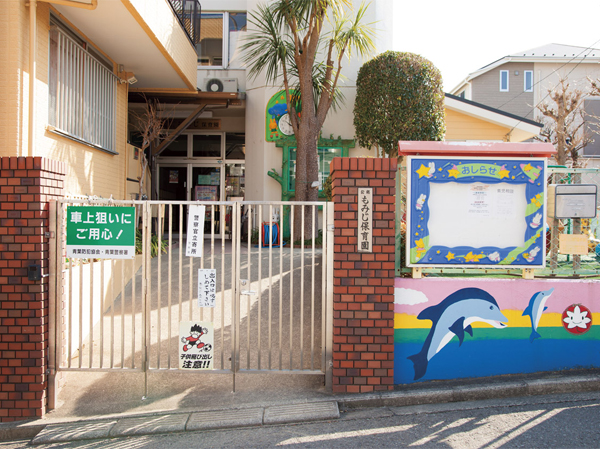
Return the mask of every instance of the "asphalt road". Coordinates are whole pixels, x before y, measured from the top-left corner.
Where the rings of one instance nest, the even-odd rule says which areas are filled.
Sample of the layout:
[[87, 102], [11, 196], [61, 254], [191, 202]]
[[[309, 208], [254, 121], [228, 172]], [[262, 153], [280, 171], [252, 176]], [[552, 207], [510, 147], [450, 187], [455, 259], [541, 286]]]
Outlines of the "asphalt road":
[[[201, 432], [192, 432], [99, 440], [93, 440], [37, 446], [41, 449], [50, 448], [108, 448], [112, 449], [131, 448], [158, 448], [181, 449], [209, 447], [303, 447], [318, 448], [420, 447], [479, 448], [596, 448], [600, 446], [600, 392], [542, 396], [405, 407], [387, 407], [343, 411], [341, 419], [333, 421]], [[27, 447], [27, 441], [0, 443], [0, 449], [13, 449]]]

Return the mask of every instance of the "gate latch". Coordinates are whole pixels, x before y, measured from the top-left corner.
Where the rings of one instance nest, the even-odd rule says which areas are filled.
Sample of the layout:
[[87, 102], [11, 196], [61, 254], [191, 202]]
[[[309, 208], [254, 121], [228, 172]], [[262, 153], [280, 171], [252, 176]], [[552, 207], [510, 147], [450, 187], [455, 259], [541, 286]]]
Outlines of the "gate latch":
[[245, 290], [242, 288], [248, 287], [250, 283], [249, 280], [244, 279], [240, 279], [240, 295], [245, 295], [249, 296], [252, 295], [256, 295], [256, 291], [250, 290]]

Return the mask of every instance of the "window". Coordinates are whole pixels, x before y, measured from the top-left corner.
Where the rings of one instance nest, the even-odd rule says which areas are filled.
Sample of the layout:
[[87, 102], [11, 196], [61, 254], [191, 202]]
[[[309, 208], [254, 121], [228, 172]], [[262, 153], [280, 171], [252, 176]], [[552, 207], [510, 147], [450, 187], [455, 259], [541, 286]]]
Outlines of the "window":
[[87, 48], [87, 44], [52, 22], [50, 34], [49, 75], [49, 121], [56, 131], [104, 150], [116, 154], [116, 100], [117, 78], [112, 71], [112, 65]]
[[533, 92], [533, 71], [524, 71], [524, 91], [527, 92]]
[[[318, 147], [319, 169], [318, 177], [319, 183], [319, 191], [323, 190], [323, 184], [329, 175], [330, 173], [330, 163], [334, 157], [342, 157], [342, 148], [326, 147]], [[288, 189], [295, 192], [296, 170], [296, 148], [290, 148], [289, 184]]]
[[239, 59], [240, 53], [240, 47], [243, 42], [242, 35], [245, 34], [247, 26], [247, 14], [244, 12], [210, 12], [201, 14], [200, 42], [197, 46], [198, 60], [200, 65], [205, 66], [242, 67], [242, 63]]
[[501, 70], [500, 73], [500, 91], [503, 92], [508, 92], [509, 90], [509, 71], [507, 70]]

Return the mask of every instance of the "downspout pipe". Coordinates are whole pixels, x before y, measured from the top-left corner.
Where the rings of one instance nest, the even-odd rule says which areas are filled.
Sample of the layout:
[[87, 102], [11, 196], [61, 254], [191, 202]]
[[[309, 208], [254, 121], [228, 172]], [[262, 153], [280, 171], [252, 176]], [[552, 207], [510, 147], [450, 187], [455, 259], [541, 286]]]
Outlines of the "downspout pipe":
[[35, 124], [35, 107], [35, 91], [36, 69], [36, 57], [37, 35], [37, 28], [36, 24], [37, 18], [37, 0], [30, 0], [29, 5], [30, 9], [29, 44], [29, 97], [28, 120], [28, 144], [25, 156], [33, 156], [34, 152]]
[[[29, 97], [28, 124], [28, 144], [25, 156], [33, 156], [35, 144], [35, 89], [36, 75], [37, 19], [37, 6], [38, 0], [30, 0], [29, 1], [30, 14], [29, 19]], [[80, 8], [90, 10], [96, 9], [97, 5], [97, 0], [91, 0], [91, 3], [85, 3], [73, 0], [39, 0], [44, 2]]]

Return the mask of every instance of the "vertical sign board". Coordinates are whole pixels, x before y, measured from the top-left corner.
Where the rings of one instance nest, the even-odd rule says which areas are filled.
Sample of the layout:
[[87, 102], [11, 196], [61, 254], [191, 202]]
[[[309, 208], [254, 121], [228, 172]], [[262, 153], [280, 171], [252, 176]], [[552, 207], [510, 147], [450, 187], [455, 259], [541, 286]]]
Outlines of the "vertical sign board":
[[187, 229], [186, 256], [191, 257], [202, 257], [203, 251], [204, 230], [205, 210], [205, 206], [199, 205], [189, 205], [189, 211]]
[[198, 269], [198, 303], [199, 307], [215, 307], [216, 295], [216, 269]]
[[126, 259], [135, 258], [135, 207], [97, 206], [67, 206], [66, 242], [67, 246], [67, 257], [75, 258]]
[[358, 252], [372, 252], [372, 211], [373, 207], [372, 188], [358, 188], [358, 242]]
[[212, 322], [192, 322], [181, 321], [179, 328], [180, 341], [179, 352], [179, 369], [184, 370], [213, 370], [213, 348], [214, 340], [213, 338], [214, 330]]

